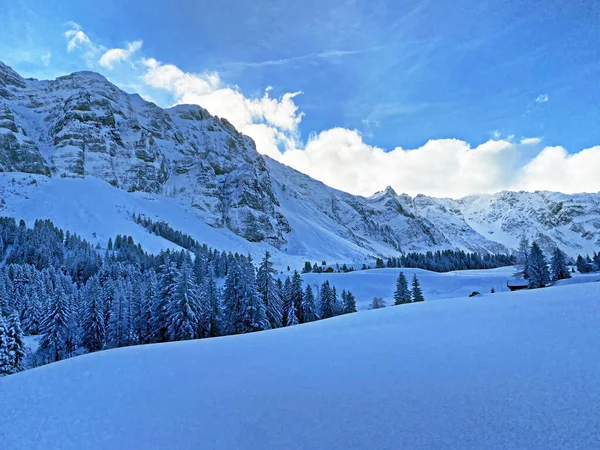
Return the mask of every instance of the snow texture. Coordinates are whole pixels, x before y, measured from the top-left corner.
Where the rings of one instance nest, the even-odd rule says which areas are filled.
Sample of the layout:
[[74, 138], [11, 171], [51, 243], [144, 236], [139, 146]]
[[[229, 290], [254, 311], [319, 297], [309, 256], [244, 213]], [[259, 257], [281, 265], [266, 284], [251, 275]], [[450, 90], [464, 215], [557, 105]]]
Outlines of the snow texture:
[[600, 357], [600, 283], [589, 283], [390, 307], [282, 329], [232, 337], [125, 348], [78, 357], [0, 379], [0, 440], [3, 448], [60, 449], [167, 448], [255, 449], [274, 448], [299, 449], [431, 449], [436, 448], [487, 449], [588, 449], [600, 447]]

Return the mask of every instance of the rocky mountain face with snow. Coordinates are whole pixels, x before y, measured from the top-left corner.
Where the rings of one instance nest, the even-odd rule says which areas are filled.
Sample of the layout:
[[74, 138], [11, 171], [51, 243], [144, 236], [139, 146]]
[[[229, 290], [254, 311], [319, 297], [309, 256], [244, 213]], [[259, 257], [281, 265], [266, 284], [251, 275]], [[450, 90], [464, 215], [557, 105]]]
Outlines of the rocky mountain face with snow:
[[513, 248], [522, 234], [538, 240], [547, 250], [556, 244], [570, 254], [586, 253], [600, 245], [600, 194], [569, 195], [543, 192], [504, 192], [493, 195], [472, 196], [457, 200], [419, 196], [398, 195], [390, 188], [367, 198], [351, 195], [331, 188], [277, 162], [259, 155], [252, 140], [236, 131], [229, 122], [212, 116], [199, 106], [185, 105], [162, 109], [134, 94], [127, 94], [96, 73], [80, 72], [49, 81], [25, 79], [0, 62], [0, 172], [21, 172], [59, 178], [96, 177], [128, 192], [141, 191], [165, 196], [194, 212], [198, 218], [216, 228], [226, 228], [252, 242], [266, 242], [290, 254], [310, 256], [313, 248], [326, 249], [340, 257], [390, 255], [398, 252], [451, 248], [488, 252], [506, 252]]

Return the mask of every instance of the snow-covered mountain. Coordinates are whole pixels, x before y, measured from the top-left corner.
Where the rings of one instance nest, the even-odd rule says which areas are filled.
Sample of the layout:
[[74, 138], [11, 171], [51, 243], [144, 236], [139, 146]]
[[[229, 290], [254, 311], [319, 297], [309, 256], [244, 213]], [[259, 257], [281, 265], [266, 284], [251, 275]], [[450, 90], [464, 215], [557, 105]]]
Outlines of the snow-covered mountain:
[[[543, 192], [503, 192], [495, 195], [473, 196], [457, 200], [419, 196], [398, 195], [390, 188], [367, 198], [341, 192], [268, 158], [259, 155], [252, 140], [236, 131], [228, 121], [212, 116], [199, 106], [185, 104], [164, 110], [134, 94], [127, 94], [94, 72], [80, 72], [49, 81], [25, 79], [0, 62], [0, 172], [22, 172], [42, 187], [50, 176], [54, 193], [53, 208], [45, 208], [50, 218], [60, 224], [60, 214], [69, 208], [69, 180], [76, 178], [98, 178], [123, 191], [122, 201], [123, 217], [134, 212], [151, 215], [136, 199], [142, 194], [186, 213], [188, 230], [205, 229], [207, 224], [228, 236], [236, 234], [247, 241], [273, 246], [281, 253], [309, 259], [322, 258], [347, 262], [411, 251], [453, 248], [486, 252], [508, 252], [522, 234], [539, 241], [547, 250], [556, 243], [569, 254], [588, 253], [600, 246], [600, 194], [569, 195]], [[25, 188], [7, 184], [12, 178], [0, 177], [3, 202], [0, 206], [0, 215], [24, 213]], [[95, 209], [97, 197], [113, 191], [96, 183], [85, 183], [84, 190], [89, 196], [89, 203], [82, 201], [80, 216], [101, 217]], [[64, 225], [90, 239], [89, 230], [103, 234], [101, 222], [84, 227], [75, 220]], [[214, 233], [195, 232], [199, 240], [214, 243]], [[179, 219], [154, 211], [153, 216], [169, 222]], [[41, 199], [39, 189], [27, 188]], [[22, 185], [26, 178], [16, 176]]]

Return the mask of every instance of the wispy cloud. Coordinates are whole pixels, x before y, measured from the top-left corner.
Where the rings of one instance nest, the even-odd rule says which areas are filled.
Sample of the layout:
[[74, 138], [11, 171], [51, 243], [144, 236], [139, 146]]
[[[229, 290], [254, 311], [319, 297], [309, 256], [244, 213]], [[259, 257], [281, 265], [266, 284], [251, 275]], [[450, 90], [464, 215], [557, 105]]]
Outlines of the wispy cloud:
[[525, 145], [535, 145], [540, 144], [543, 138], [541, 137], [531, 137], [529, 138], [523, 138], [520, 140], [520, 144]]
[[260, 68], [274, 66], [282, 66], [308, 60], [325, 60], [330, 62], [334, 62], [340, 58], [348, 56], [363, 54], [380, 50], [385, 47], [381, 46], [376, 46], [364, 49], [346, 50], [331, 50], [319, 52], [315, 52], [298, 56], [270, 60], [254, 61], [242, 61], [230, 62], [222, 64], [222, 67], [226, 68], [235, 68], [239, 69], [252, 68]]
[[547, 94], [543, 93], [541, 94], [539, 94], [535, 101], [538, 103], [544, 103], [549, 101], [549, 97]]
[[126, 48], [114, 48], [107, 51], [100, 57], [99, 62], [100, 65], [110, 70], [112, 69], [115, 63], [128, 60], [134, 53], [141, 49], [143, 42], [140, 40], [138, 40], [133, 42], [127, 43]]

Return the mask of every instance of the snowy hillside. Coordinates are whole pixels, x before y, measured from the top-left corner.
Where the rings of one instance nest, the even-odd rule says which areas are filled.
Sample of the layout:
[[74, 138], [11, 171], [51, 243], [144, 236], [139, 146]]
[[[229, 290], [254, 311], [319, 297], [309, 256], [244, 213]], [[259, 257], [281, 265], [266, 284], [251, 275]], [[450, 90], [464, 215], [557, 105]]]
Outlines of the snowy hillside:
[[[185, 216], [185, 230], [200, 241], [221, 249], [221, 242], [236, 242], [238, 252], [257, 248], [251, 241], [290, 256], [290, 264], [303, 259], [324, 259], [329, 262], [356, 263], [405, 252], [448, 249], [500, 253], [512, 250], [523, 233], [549, 251], [555, 244], [571, 255], [591, 253], [600, 245], [600, 194], [569, 195], [550, 193], [505, 192], [456, 200], [398, 194], [389, 188], [368, 198], [342, 193], [257, 153], [253, 140], [237, 132], [226, 120], [215, 118], [199, 106], [181, 105], [164, 110], [134, 94], [127, 94], [95, 72], [79, 72], [50, 81], [24, 79], [0, 61], [0, 172], [10, 172], [0, 180], [2, 192], [1, 216], [13, 212], [33, 218], [47, 218], [104, 246], [108, 235], [129, 230], [135, 225], [121, 220], [119, 230], [105, 220], [112, 205], [104, 196], [116, 196], [122, 212], [131, 204], [140, 205], [141, 199], [151, 199], [163, 209], [149, 208], [177, 229]], [[7, 179], [23, 179], [19, 173], [32, 174], [42, 186], [46, 177], [51, 177], [52, 197], [38, 193], [36, 199], [54, 204], [53, 209], [43, 208], [35, 215], [26, 201], [28, 187], [6, 188]], [[69, 196], [75, 179], [92, 180], [82, 185], [78, 212], [70, 211]], [[165, 244], [149, 236], [138, 240], [151, 252]], [[117, 189], [109, 189], [97, 180], [103, 180]]]
[[3, 448], [60, 449], [164, 448], [259, 449], [269, 448], [304, 449], [337, 449], [528, 448], [551, 449], [600, 448], [599, 376], [600, 308], [600, 283], [587, 283], [554, 288], [421, 303], [356, 314], [293, 327], [241, 336], [124, 348], [78, 357], [0, 379], [0, 440]]

